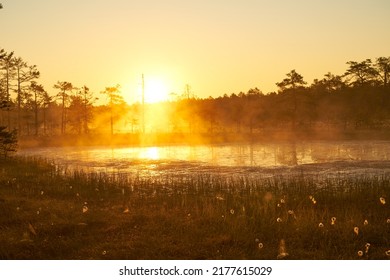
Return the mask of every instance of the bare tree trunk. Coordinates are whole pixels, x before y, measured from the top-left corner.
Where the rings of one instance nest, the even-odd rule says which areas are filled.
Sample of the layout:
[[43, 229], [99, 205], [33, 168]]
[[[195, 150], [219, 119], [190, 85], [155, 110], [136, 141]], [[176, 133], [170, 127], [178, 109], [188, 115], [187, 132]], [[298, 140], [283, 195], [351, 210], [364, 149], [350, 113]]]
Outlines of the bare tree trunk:
[[65, 119], [66, 121], [65, 112], [65, 92], [62, 94], [64, 94], [62, 98], [62, 106], [61, 123], [61, 134], [64, 135], [65, 133]]
[[35, 119], [34, 117], [35, 123], [35, 136], [39, 135], [38, 134], [38, 108], [37, 97], [37, 93], [38, 92], [34, 91], [34, 103], [35, 101], [34, 108], [34, 115]]

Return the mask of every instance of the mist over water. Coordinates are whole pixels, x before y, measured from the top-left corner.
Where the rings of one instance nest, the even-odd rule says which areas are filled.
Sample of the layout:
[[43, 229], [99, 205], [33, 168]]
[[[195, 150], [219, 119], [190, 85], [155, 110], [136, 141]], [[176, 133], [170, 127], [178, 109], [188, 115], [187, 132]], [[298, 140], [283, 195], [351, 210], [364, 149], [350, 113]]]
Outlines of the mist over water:
[[212, 174], [224, 175], [277, 174], [288, 174], [298, 172], [325, 174], [345, 173], [358, 174], [382, 173], [390, 171], [390, 141], [339, 141], [337, 142], [316, 142], [252, 144], [181, 146], [142, 147], [59, 147], [26, 149], [19, 151], [20, 155], [43, 157], [53, 161], [57, 165], [72, 169], [80, 169], [90, 172], [111, 172], [136, 174], [142, 176], [149, 176], [169, 174], [178, 176], [206, 172]]

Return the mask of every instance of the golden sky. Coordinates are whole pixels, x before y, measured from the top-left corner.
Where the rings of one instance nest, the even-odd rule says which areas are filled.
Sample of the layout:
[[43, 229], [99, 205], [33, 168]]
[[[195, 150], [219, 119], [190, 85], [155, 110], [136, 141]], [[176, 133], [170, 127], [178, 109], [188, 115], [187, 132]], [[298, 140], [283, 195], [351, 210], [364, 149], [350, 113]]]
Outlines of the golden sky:
[[386, 0], [293, 0], [191, 0], [66, 0], [0, 0], [4, 7], [0, 12], [0, 48], [14, 52], [31, 64], [36, 64], [41, 73], [40, 81], [50, 93], [55, 94], [53, 86], [57, 81], [68, 81], [77, 86], [87, 85], [97, 94], [107, 86], [122, 85], [122, 93], [129, 103], [140, 99], [141, 74], [145, 74], [145, 83], [162, 84], [166, 92], [183, 93], [185, 84], [190, 84], [194, 93], [199, 97], [218, 96], [247, 90], [256, 86], [265, 93], [277, 90], [275, 83], [281, 81], [290, 70], [296, 69], [310, 85], [314, 78], [322, 78], [325, 73], [343, 74], [347, 67], [346, 62], [350, 60], [356, 61], [390, 55], [390, 1]]

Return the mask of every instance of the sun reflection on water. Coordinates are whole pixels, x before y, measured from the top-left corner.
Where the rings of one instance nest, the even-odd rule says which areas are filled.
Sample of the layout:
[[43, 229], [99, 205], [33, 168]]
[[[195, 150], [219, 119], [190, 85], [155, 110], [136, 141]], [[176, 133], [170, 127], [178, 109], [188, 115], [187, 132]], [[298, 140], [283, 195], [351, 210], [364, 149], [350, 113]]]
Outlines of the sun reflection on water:
[[139, 158], [142, 159], [159, 160], [160, 158], [159, 151], [158, 147], [149, 147], [147, 148], [146, 148], [140, 153]]
[[[289, 143], [241, 145], [236, 144], [218, 145], [181, 146], [119, 147], [56, 147], [25, 149], [19, 152], [20, 155], [44, 157], [50, 159], [56, 164], [70, 168], [109, 172], [129, 172], [133, 173], [144, 172], [148, 174], [152, 170], [169, 173], [204, 172], [224, 172], [228, 173], [265, 172], [262, 168], [270, 168], [271, 173], [275, 172], [272, 168], [279, 167], [289, 167], [298, 165], [307, 166], [307, 172], [350, 172], [350, 161], [355, 168], [358, 163], [360, 168], [355, 172], [367, 172], [366, 163], [370, 163], [370, 172], [383, 172], [383, 167], [389, 172], [388, 162], [390, 158], [390, 141], [370, 143], [372, 147], [369, 151], [362, 142], [340, 143], [325, 143], [319, 142], [298, 144], [292, 147]], [[354, 159], [359, 157], [360, 161], [350, 160], [347, 154], [340, 154], [338, 146], [348, 147], [349, 154], [353, 154]], [[378, 204], [386, 206], [386, 197], [378, 197]], [[314, 205], [318, 202], [313, 195], [310, 199]], [[381, 160], [386, 161], [381, 164]], [[312, 164], [322, 164], [317, 166]], [[373, 150], [378, 152], [372, 153]]]

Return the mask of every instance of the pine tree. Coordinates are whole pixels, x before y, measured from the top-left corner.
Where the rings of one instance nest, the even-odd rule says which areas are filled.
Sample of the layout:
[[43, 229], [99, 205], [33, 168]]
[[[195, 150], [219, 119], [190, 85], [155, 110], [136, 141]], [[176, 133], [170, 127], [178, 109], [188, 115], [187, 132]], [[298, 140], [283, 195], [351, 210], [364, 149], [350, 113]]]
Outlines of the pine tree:
[[0, 154], [3, 158], [7, 158], [8, 157], [10, 153], [18, 151], [17, 150], [17, 132], [15, 129], [11, 131], [7, 131], [7, 127], [5, 126], [0, 126]]

